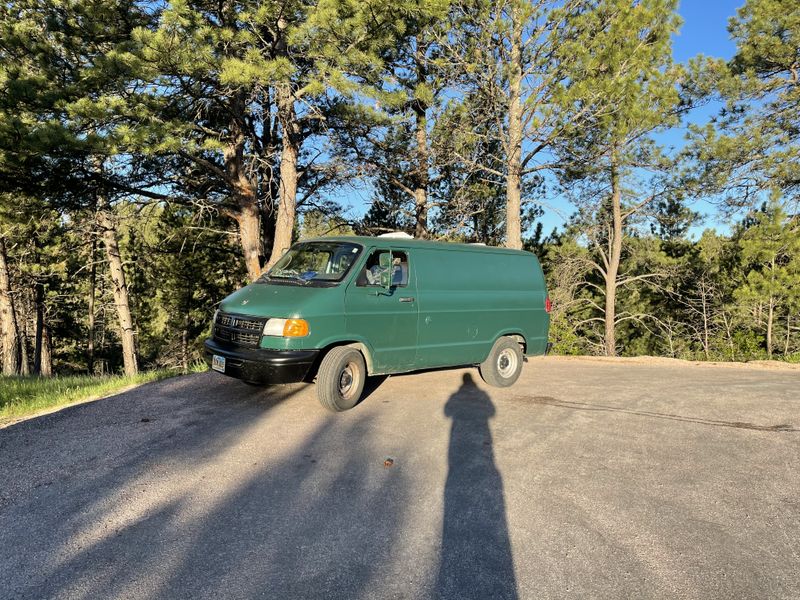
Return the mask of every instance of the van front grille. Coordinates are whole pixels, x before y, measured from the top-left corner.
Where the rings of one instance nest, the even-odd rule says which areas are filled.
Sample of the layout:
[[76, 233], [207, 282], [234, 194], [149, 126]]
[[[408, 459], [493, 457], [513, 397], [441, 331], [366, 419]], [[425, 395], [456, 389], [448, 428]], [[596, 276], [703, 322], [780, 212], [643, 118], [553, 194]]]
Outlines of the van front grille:
[[214, 327], [214, 339], [224, 342], [246, 347], [258, 347], [263, 329], [266, 319], [261, 319], [253, 317], [230, 314], [219, 312]]

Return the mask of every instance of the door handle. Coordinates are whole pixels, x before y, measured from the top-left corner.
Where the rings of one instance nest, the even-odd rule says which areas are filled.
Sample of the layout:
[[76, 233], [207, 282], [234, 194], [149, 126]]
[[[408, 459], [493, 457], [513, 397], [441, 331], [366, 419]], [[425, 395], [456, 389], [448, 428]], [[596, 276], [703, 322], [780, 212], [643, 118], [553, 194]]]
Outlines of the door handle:
[[416, 298], [412, 297], [400, 297], [399, 300], [399, 302], [404, 303], [414, 302]]

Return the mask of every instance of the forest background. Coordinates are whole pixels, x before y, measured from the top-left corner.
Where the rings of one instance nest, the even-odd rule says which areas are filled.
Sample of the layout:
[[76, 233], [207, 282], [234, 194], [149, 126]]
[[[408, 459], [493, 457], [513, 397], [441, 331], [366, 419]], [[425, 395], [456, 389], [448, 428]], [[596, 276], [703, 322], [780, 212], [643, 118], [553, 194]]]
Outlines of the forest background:
[[[800, 139], [800, 0], [746, 0], [727, 25], [736, 52], [728, 60], [701, 55], [680, 63], [673, 58], [673, 42], [682, 25], [676, 0], [303, 0], [10, 0], [0, 5], [0, 348], [3, 375], [105, 373], [165, 367], [186, 371], [198, 358], [218, 301], [272, 264], [293, 241], [315, 235], [405, 231], [419, 238], [474, 242], [532, 250], [543, 261], [553, 305], [551, 336], [556, 354], [659, 355], [699, 360], [800, 359]], [[541, 223], [558, 205], [564, 224], [547, 234]], [[369, 203], [356, 217], [347, 199], [365, 195]]]

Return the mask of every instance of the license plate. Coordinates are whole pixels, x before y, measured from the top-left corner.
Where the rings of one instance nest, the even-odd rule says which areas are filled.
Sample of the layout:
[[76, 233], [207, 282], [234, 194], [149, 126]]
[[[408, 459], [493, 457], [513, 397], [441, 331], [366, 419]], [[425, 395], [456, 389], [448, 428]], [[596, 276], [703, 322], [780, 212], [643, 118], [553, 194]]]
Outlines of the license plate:
[[211, 368], [224, 374], [225, 370], [225, 365], [226, 361], [225, 357], [217, 355], [213, 355]]

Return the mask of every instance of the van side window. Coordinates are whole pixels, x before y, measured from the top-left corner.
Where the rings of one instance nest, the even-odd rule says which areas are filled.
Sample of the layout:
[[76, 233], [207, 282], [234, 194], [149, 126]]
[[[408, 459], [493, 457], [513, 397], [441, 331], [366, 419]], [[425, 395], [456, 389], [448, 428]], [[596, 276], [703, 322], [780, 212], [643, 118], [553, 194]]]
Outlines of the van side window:
[[360, 287], [386, 287], [391, 276], [391, 287], [404, 287], [408, 285], [409, 273], [408, 258], [406, 253], [398, 251], [376, 250], [368, 258], [365, 266], [360, 273], [355, 284]]

